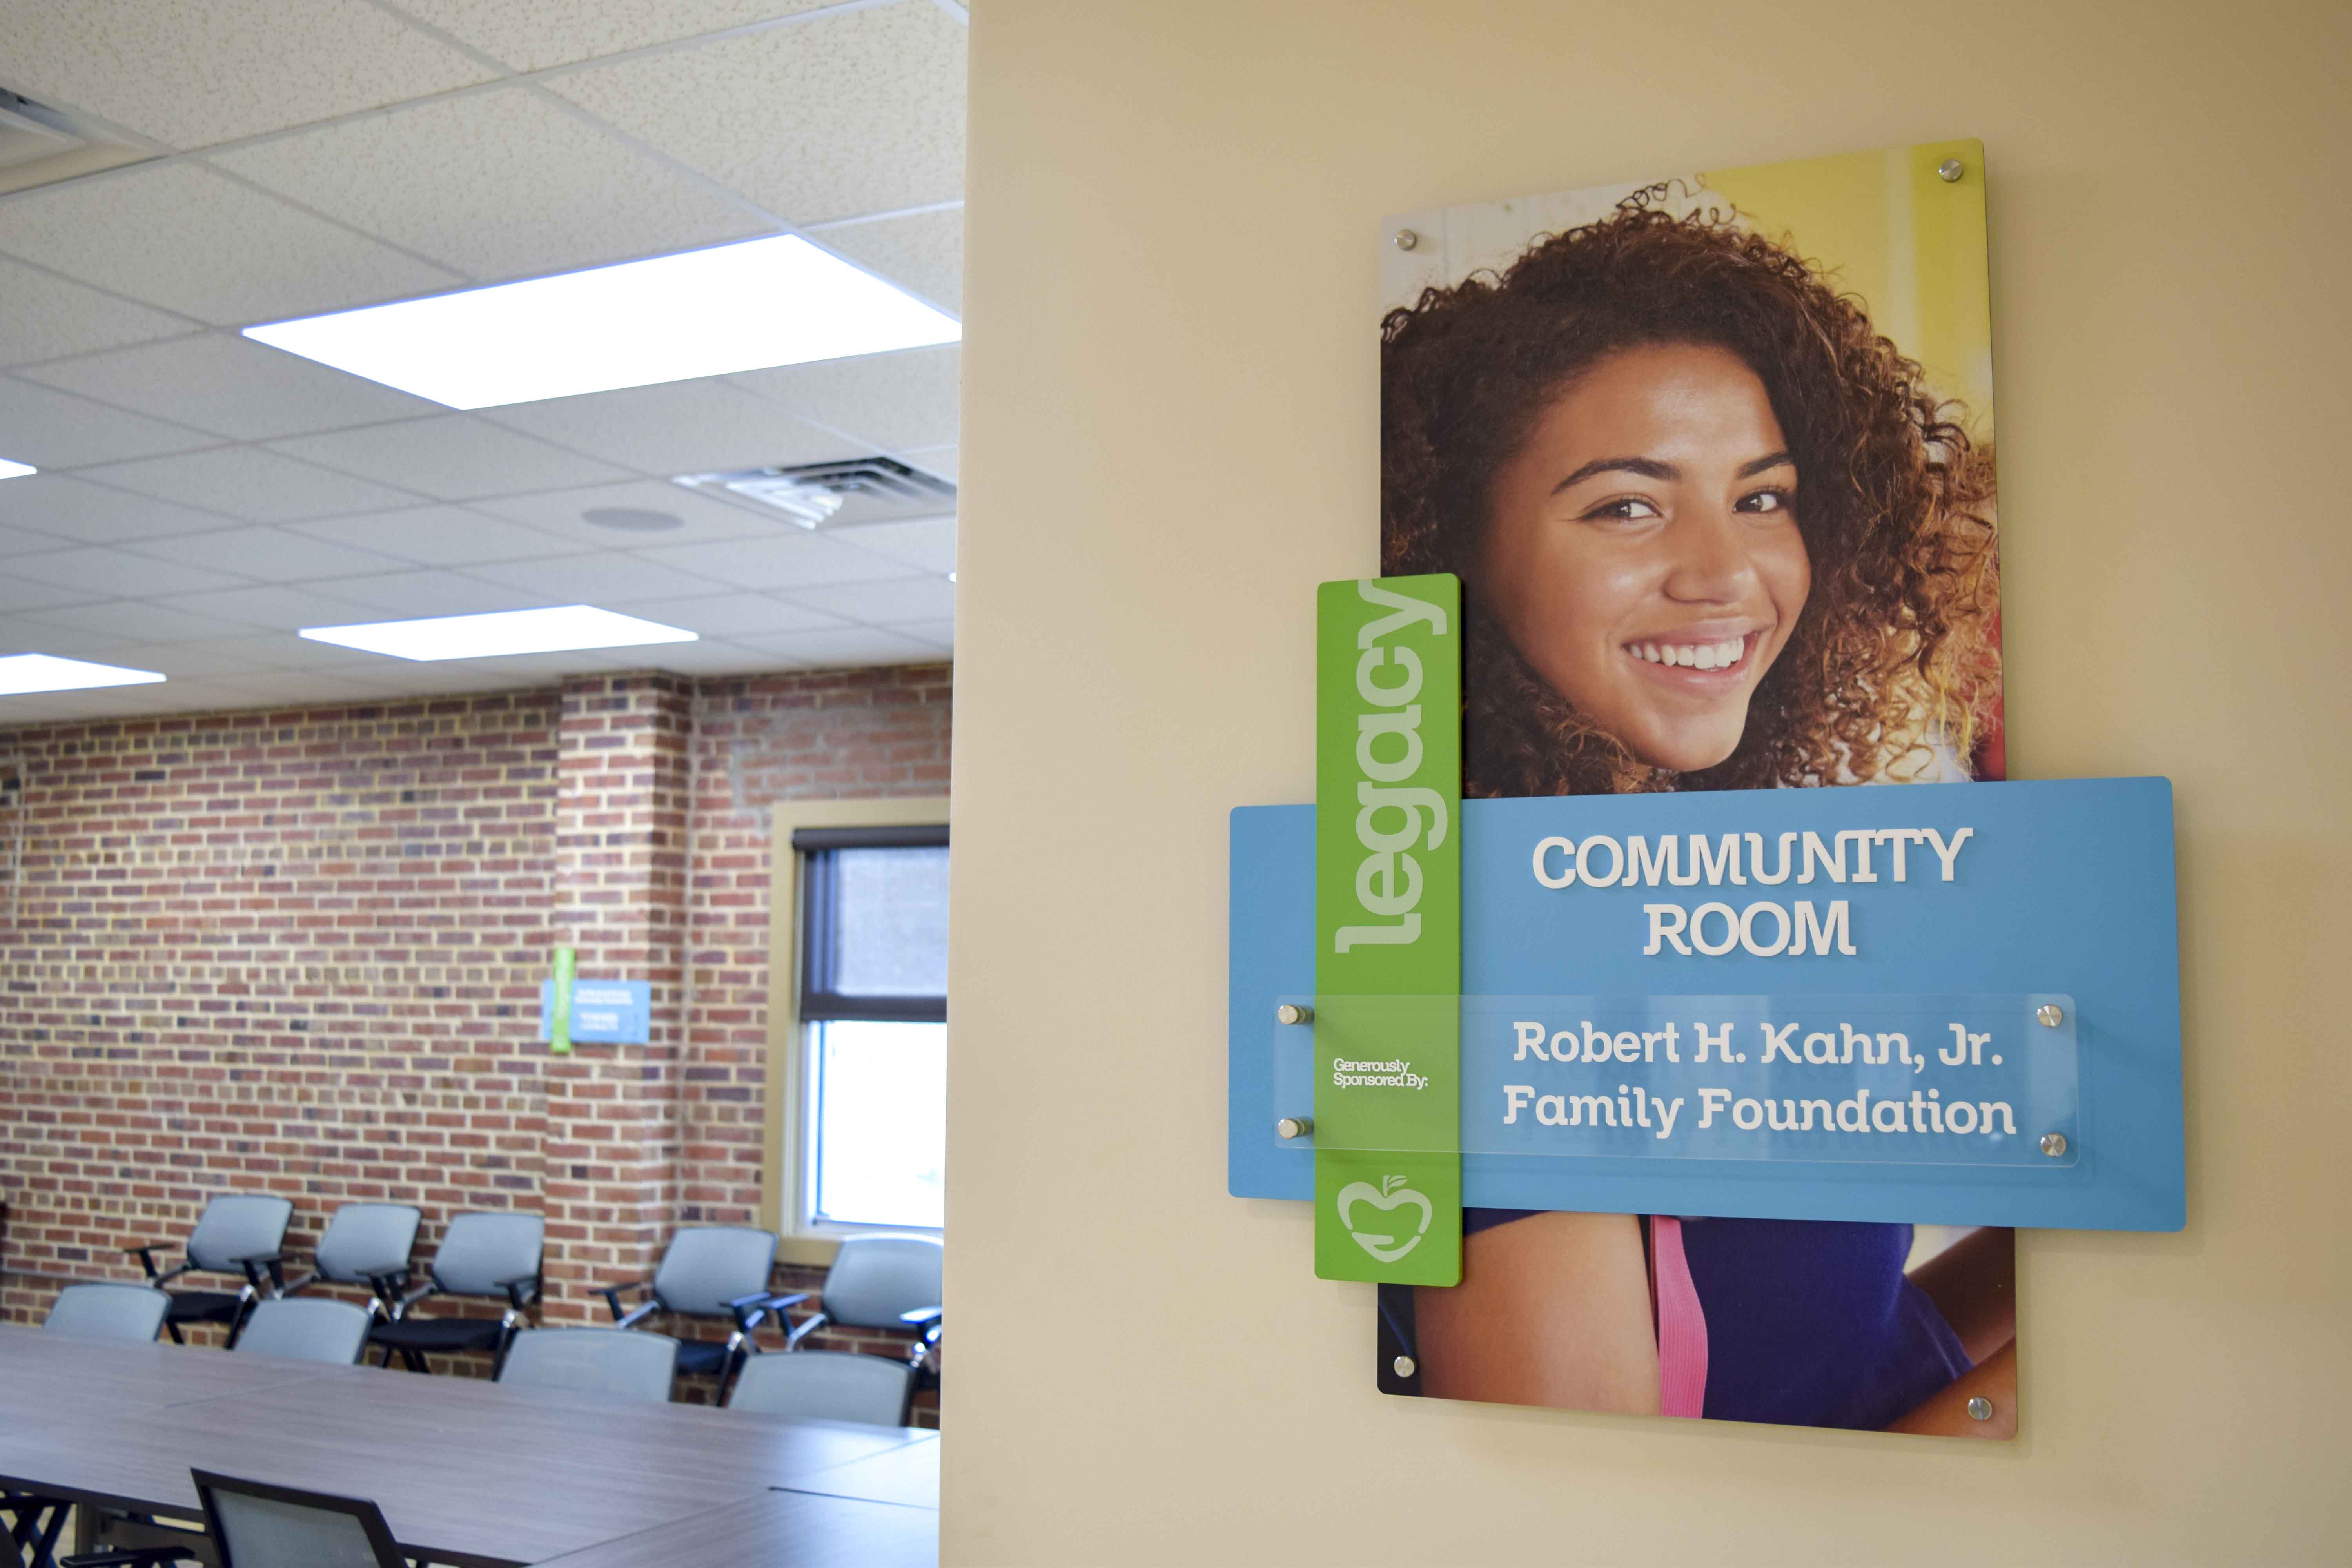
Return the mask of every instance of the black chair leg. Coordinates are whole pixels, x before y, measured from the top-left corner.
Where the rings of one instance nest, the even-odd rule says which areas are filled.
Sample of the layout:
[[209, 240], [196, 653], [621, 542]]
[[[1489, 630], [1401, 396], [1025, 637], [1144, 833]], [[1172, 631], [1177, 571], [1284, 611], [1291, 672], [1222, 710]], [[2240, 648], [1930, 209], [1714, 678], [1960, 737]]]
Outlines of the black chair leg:
[[0, 1515], [5, 1516], [16, 1560], [33, 1568], [56, 1568], [55, 1551], [68, 1518], [68, 1505], [30, 1494], [0, 1498]]

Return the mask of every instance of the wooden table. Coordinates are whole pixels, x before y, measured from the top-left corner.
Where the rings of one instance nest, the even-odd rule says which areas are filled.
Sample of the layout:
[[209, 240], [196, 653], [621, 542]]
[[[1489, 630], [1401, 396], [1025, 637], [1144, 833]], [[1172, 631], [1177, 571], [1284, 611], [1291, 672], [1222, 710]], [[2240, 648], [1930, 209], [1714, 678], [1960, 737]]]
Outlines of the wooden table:
[[777, 1490], [553, 1560], [548, 1568], [873, 1568], [879, 1564], [920, 1564], [931, 1568], [938, 1561], [937, 1514], [925, 1509], [792, 1490]]
[[[377, 1501], [404, 1550], [467, 1568], [509, 1568], [630, 1537], [801, 1483], [856, 1489], [836, 1502], [920, 1490], [920, 1482], [853, 1468], [906, 1447], [936, 1451], [932, 1435], [907, 1430], [792, 1420], [681, 1405], [634, 1405], [464, 1379], [281, 1361], [247, 1352], [87, 1341], [0, 1325], [0, 1484], [105, 1506], [194, 1516], [192, 1466]], [[924, 1528], [935, 1532], [936, 1514], [919, 1508]]]
[[939, 1508], [940, 1452], [938, 1433], [927, 1433], [921, 1439], [785, 1482], [784, 1489], [886, 1502], [935, 1510]]

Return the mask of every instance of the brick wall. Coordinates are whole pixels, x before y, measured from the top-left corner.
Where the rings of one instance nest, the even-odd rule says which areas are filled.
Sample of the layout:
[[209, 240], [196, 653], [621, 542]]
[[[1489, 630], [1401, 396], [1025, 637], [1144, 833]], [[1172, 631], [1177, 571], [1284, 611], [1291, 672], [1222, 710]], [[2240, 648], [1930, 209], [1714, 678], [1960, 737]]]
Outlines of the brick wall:
[[[646, 1274], [674, 1224], [756, 1221], [763, 1125], [769, 805], [778, 799], [946, 793], [950, 671], [938, 666], [700, 681], [656, 673], [579, 678], [555, 689], [382, 706], [226, 714], [0, 730], [0, 775], [15, 768], [22, 787], [0, 797], [0, 1318], [37, 1321], [63, 1279], [136, 1277], [121, 1243], [181, 1238], [213, 1193], [268, 1189], [296, 1198], [298, 1245], [338, 1202], [373, 1197], [423, 1205], [427, 1251], [446, 1214], [468, 1207], [541, 1208], [550, 1216], [550, 1317], [593, 1321], [586, 1283]], [[578, 945], [582, 973], [652, 981], [656, 1026], [646, 1047], [583, 1046], [558, 1059], [537, 1045], [537, 992], [552, 945]]]

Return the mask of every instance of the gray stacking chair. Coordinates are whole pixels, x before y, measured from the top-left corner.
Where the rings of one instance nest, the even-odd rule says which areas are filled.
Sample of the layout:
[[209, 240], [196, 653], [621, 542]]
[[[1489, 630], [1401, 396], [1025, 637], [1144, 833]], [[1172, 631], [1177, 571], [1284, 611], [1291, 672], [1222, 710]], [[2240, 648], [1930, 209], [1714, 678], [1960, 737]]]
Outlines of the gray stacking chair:
[[84, 1337], [139, 1342], [154, 1341], [172, 1303], [170, 1294], [153, 1287], [115, 1283], [79, 1283], [67, 1286], [60, 1291], [43, 1324], [46, 1330]]
[[290, 1297], [321, 1282], [366, 1288], [372, 1291], [371, 1313], [395, 1305], [410, 1274], [410, 1257], [422, 1215], [415, 1205], [353, 1202], [338, 1207], [312, 1255], [313, 1272], [284, 1287], [280, 1294]]
[[321, 1298], [267, 1300], [257, 1303], [248, 1316], [236, 1349], [240, 1352], [347, 1365], [358, 1363], [363, 1354], [373, 1319], [370, 1310], [352, 1303]]
[[526, 1330], [514, 1335], [496, 1377], [499, 1384], [600, 1394], [634, 1402], [667, 1403], [678, 1367], [680, 1344], [669, 1336], [627, 1329], [580, 1327]]
[[841, 1352], [804, 1351], [791, 1354], [761, 1355], [749, 1359], [738, 1377], [727, 1408], [785, 1416], [837, 1420], [891, 1426], [906, 1426], [916, 1379], [916, 1369], [906, 1362], [879, 1356]]
[[[378, 1505], [371, 1501], [269, 1485], [201, 1470], [191, 1471], [220, 1568], [408, 1568]], [[60, 1568], [150, 1568], [202, 1561], [192, 1548], [167, 1546], [110, 1550], [66, 1560]]]
[[[818, 1311], [787, 1332], [787, 1349], [796, 1349], [806, 1337], [826, 1324], [897, 1330], [937, 1324], [941, 1299], [943, 1247], [938, 1238], [877, 1234], [845, 1238], [820, 1291]], [[777, 1310], [807, 1300], [803, 1293], [775, 1299]], [[911, 1359], [920, 1361], [920, 1346]]]
[[[742, 1226], [696, 1226], [677, 1231], [652, 1280], [598, 1289], [607, 1300], [616, 1327], [632, 1329], [656, 1313], [727, 1319], [731, 1330], [725, 1342], [685, 1341], [681, 1344], [677, 1370], [685, 1375], [712, 1375], [718, 1380], [713, 1400], [722, 1402], [730, 1378], [747, 1353], [751, 1331], [764, 1315], [788, 1300], [772, 1294], [769, 1284], [779, 1240], [772, 1232]], [[620, 1296], [627, 1290], [644, 1291], [649, 1299], [625, 1311]]]
[[160, 1289], [190, 1272], [242, 1275], [246, 1283], [238, 1291], [174, 1290], [164, 1327], [174, 1342], [184, 1342], [179, 1325], [190, 1322], [215, 1322], [226, 1325], [233, 1347], [247, 1311], [270, 1287], [264, 1287], [264, 1269], [277, 1269], [293, 1205], [289, 1199], [263, 1194], [225, 1194], [212, 1198], [188, 1238], [184, 1263], [160, 1272], [154, 1257], [163, 1247], [159, 1242], [123, 1247], [124, 1251], [140, 1258], [151, 1284]]
[[[87, 1338], [143, 1343], [154, 1341], [172, 1300], [167, 1293], [151, 1287], [115, 1283], [82, 1283], [67, 1286], [60, 1291], [44, 1322], [44, 1330]], [[50, 1564], [71, 1505], [63, 1500], [34, 1493], [0, 1492], [0, 1525], [16, 1552], [8, 1562]]]
[[[528, 1311], [541, 1299], [544, 1218], [537, 1214], [483, 1211], [454, 1215], [427, 1271], [427, 1283], [394, 1300], [390, 1321], [377, 1323], [371, 1340], [383, 1348], [383, 1365], [389, 1366], [395, 1352], [412, 1372], [428, 1371], [427, 1355], [480, 1351], [501, 1356], [512, 1334], [529, 1321]], [[506, 1302], [499, 1317], [418, 1317], [412, 1310], [432, 1297], [444, 1296], [493, 1298]]]

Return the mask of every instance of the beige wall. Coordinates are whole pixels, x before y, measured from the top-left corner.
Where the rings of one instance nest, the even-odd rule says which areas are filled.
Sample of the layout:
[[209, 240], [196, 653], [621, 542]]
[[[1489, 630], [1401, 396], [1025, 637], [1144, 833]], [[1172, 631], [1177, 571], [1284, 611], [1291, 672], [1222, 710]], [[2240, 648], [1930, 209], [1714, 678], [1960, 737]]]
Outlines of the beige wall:
[[[955, 1065], [950, 1113], [954, 1363], [945, 1545], [950, 1563], [2342, 1561], [2352, 1549], [2343, 1413], [2352, 1399], [2346, 1035], [2322, 988], [2346, 983], [2352, 529], [2347, 10], [2338, 5], [1561, 4], [984, 1], [975, 8], [956, 781]], [[1223, 1194], [1225, 812], [1310, 796], [1310, 586], [1375, 569], [1375, 224], [1401, 208], [1959, 135], [1987, 143], [2001, 434], [2011, 767], [2018, 777], [2168, 773], [2179, 791], [2191, 1187], [2180, 1236], [2032, 1234], [2021, 1238], [2024, 1436], [2011, 1446], [1633, 1420], [1383, 1399], [1373, 1391], [1370, 1288], [1313, 1279], [1306, 1208]]]

